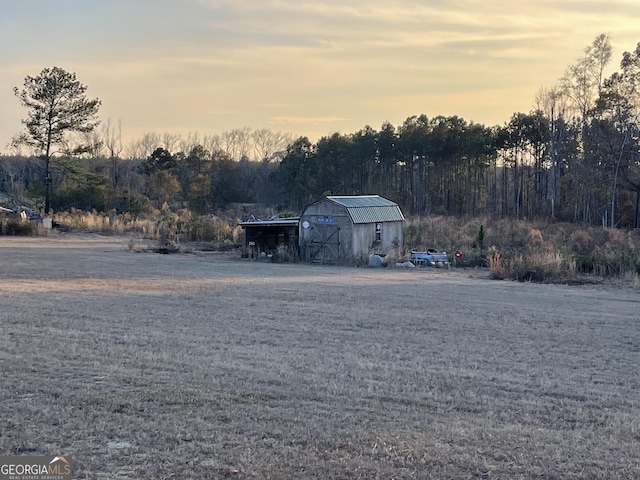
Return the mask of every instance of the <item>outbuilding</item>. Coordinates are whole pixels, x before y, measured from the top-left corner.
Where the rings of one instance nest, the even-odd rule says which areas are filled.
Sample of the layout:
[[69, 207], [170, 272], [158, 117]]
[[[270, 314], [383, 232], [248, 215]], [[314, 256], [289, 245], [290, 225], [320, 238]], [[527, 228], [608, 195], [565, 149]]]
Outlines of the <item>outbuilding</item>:
[[244, 256], [253, 258], [260, 253], [273, 254], [278, 248], [283, 247], [287, 248], [297, 256], [298, 246], [298, 235], [299, 217], [293, 217], [289, 218], [274, 218], [267, 220], [257, 220], [242, 222], [238, 224], [243, 227], [245, 233], [244, 238]]
[[385, 255], [403, 245], [402, 226], [404, 217], [398, 205], [390, 200], [376, 195], [363, 195], [361, 196], [328, 196], [307, 206], [300, 217], [299, 231], [300, 256], [303, 261], [327, 263], [352, 263], [367, 258], [371, 254]]

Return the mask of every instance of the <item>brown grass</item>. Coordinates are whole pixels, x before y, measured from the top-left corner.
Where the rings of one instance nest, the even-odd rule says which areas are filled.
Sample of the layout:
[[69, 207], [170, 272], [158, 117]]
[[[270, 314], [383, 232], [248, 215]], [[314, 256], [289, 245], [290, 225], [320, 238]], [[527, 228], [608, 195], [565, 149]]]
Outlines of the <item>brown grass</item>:
[[363, 269], [218, 260], [209, 255], [157, 255], [129, 250], [127, 238], [69, 234], [44, 238], [0, 237], [0, 361], [4, 370], [0, 382], [0, 454], [63, 454], [73, 458], [76, 478], [156, 479], [161, 478], [322, 479], [595, 478], [619, 479], [640, 477], [640, 409], [637, 398], [640, 334], [637, 327], [637, 293], [630, 290], [490, 281], [456, 270]]
[[75, 230], [112, 235], [131, 235], [139, 238], [157, 240], [160, 247], [177, 247], [185, 242], [209, 242], [208, 248], [213, 249], [231, 245], [237, 245], [240, 241], [243, 231], [237, 224], [238, 221], [212, 215], [202, 217], [192, 214], [189, 210], [185, 209], [174, 212], [167, 210], [156, 210], [144, 217], [133, 217], [130, 213], [118, 214], [114, 211], [104, 212], [87, 212], [73, 209], [69, 212], [63, 212], [54, 214], [54, 220], [66, 225]]
[[[583, 225], [551, 222], [529, 222], [511, 219], [495, 220], [488, 218], [461, 219], [452, 217], [428, 217], [408, 221], [405, 231], [405, 250], [433, 248], [444, 250], [450, 254], [458, 249], [465, 254], [463, 262], [456, 262], [458, 266], [488, 266], [493, 278], [542, 281], [551, 283], [592, 282], [598, 278], [613, 277], [618, 279], [633, 278], [633, 274], [640, 274], [640, 231], [631, 231], [592, 227]], [[485, 233], [484, 248], [479, 244], [478, 234], [481, 224]]]
[[[432, 217], [410, 219], [405, 223], [403, 248], [393, 254], [390, 264], [408, 259], [410, 250], [425, 250], [431, 248], [447, 251], [453, 265], [459, 267], [489, 267], [492, 278], [537, 281], [551, 283], [568, 283], [591, 282], [606, 278], [624, 280], [640, 273], [640, 230], [634, 231], [591, 227], [585, 225], [540, 221], [530, 222], [522, 220], [481, 218]], [[243, 230], [237, 225], [238, 217], [218, 216], [198, 217], [186, 209], [175, 212], [165, 209], [151, 212], [148, 217], [136, 218], [128, 214], [118, 214], [114, 211], [103, 213], [74, 210], [56, 214], [54, 219], [76, 230], [119, 235], [125, 234], [139, 239], [156, 240], [156, 248], [168, 251], [178, 251], [190, 248], [187, 242], [197, 242], [200, 250], [227, 250], [241, 245]], [[297, 261], [295, 252], [283, 251], [280, 258]], [[453, 260], [454, 251], [463, 251], [463, 260]], [[360, 258], [355, 264], [368, 265], [368, 258]], [[482, 226], [485, 238], [480, 239], [479, 232]], [[3, 224], [2, 231], [12, 233], [7, 228]]]

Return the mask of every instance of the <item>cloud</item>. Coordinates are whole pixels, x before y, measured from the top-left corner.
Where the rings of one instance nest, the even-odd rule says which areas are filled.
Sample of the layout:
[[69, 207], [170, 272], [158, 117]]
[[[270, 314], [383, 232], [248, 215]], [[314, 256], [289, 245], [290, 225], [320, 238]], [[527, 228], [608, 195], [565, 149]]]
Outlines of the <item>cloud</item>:
[[[552, 52], [557, 56], [564, 55], [575, 45], [569, 45], [566, 40], [572, 29], [581, 29], [586, 43], [600, 31], [603, 19], [597, 14], [605, 2], [591, 2], [595, 10], [575, 11], [580, 3], [568, 1], [566, 5], [553, 0], [542, 0], [532, 3], [503, 0], [435, 0], [428, 2], [413, 0], [399, 0], [391, 4], [385, 0], [343, 2], [334, 0], [246, 0], [242, 2], [226, 0], [208, 0], [201, 2], [219, 15], [221, 20], [210, 20], [208, 25], [217, 35], [224, 31], [230, 43], [226, 45], [241, 57], [258, 48], [264, 60], [276, 58], [275, 63], [287, 59], [297, 65], [332, 63], [353, 71], [387, 62], [382, 68], [394, 70], [399, 74], [407, 69], [401, 66], [414, 64], [421, 56], [426, 62], [444, 65], [466, 60], [469, 55], [492, 61], [516, 59], [542, 60]], [[631, 5], [623, 0], [617, 0], [618, 7]], [[571, 23], [567, 22], [566, 12], [572, 14]]]
[[616, 49], [632, 50], [639, 39], [640, 3], [636, 0], [543, 0], [528, 2], [508, 0], [312, 0], [138, 0], [134, 2], [115, 0], [108, 2], [82, 2], [81, 8], [68, 8], [74, 2], [63, 2], [41, 14], [13, 1], [0, 18], [0, 44], [14, 46], [0, 51], [0, 104], [5, 107], [0, 118], [0, 136], [18, 132], [24, 111], [12, 95], [11, 87], [20, 85], [26, 75], [35, 75], [45, 66], [58, 65], [77, 74], [79, 80], [89, 86], [88, 94], [102, 99], [101, 117], [122, 118], [124, 131], [162, 131], [199, 130], [220, 132], [238, 125], [287, 127], [305, 134], [331, 128], [354, 129], [386, 120], [400, 121], [412, 114], [457, 114], [482, 123], [506, 119], [515, 111], [529, 108], [539, 87], [552, 86], [595, 36], [603, 32], [612, 33], [614, 69], [620, 57]]
[[289, 116], [278, 116], [267, 119], [273, 124], [294, 126], [307, 125], [314, 125], [316, 126], [326, 124], [334, 124], [344, 122], [350, 120], [346, 118], [333, 116], [319, 117], [290, 116]]

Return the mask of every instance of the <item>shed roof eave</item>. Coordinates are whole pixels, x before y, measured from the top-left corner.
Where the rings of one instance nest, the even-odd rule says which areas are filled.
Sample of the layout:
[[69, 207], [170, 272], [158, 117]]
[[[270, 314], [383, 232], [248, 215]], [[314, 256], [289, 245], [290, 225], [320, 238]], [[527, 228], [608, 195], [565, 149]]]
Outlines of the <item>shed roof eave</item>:
[[261, 220], [255, 221], [239, 222], [238, 225], [242, 227], [250, 227], [289, 226], [297, 226], [299, 223], [299, 217], [294, 217], [296, 218], [292, 218], [273, 220]]

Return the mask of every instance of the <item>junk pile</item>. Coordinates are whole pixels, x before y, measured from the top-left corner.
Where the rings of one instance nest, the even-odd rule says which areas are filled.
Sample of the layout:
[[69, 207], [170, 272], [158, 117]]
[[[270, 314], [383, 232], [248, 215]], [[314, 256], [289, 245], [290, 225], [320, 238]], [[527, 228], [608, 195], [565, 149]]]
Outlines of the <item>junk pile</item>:
[[409, 260], [417, 266], [424, 266], [441, 267], [450, 268], [451, 263], [446, 252], [430, 249], [424, 252], [412, 251]]

